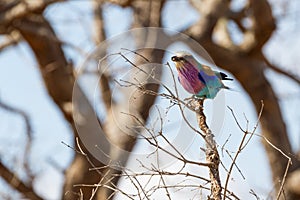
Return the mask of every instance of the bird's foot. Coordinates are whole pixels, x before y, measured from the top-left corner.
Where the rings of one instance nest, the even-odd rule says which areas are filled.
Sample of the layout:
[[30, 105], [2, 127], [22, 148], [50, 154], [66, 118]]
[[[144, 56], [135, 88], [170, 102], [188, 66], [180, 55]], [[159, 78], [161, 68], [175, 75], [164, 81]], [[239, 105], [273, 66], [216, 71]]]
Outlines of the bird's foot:
[[196, 95], [193, 95], [191, 98], [198, 100], [205, 100], [205, 97], [200, 97]]
[[200, 100], [204, 101], [206, 98], [205, 97], [201, 97], [194, 95], [190, 97], [184, 99], [184, 101], [188, 101], [188, 103], [192, 101], [193, 100]]
[[186, 105], [191, 106], [192, 106], [192, 103], [194, 99], [194, 96], [190, 96], [192, 97], [185, 98], [184, 101], [188, 101], [186, 103]]
[[203, 110], [203, 103], [206, 98], [205, 97], [201, 97], [194, 95], [188, 98], [185, 98], [184, 101], [188, 101], [187, 104], [187, 105], [191, 106], [191, 107], [194, 111], [199, 112], [202, 108]]
[[[188, 98], [186, 98], [183, 100], [188, 102], [185, 104], [191, 107], [191, 108], [197, 112], [198, 111], [203, 107], [203, 101], [205, 100], [205, 97], [199, 97], [195, 95], [192, 96]], [[199, 104], [199, 101], [202, 101], [202, 103]]]
[[189, 101], [189, 102], [194, 99], [194, 95], [190, 97], [184, 99], [184, 101]]

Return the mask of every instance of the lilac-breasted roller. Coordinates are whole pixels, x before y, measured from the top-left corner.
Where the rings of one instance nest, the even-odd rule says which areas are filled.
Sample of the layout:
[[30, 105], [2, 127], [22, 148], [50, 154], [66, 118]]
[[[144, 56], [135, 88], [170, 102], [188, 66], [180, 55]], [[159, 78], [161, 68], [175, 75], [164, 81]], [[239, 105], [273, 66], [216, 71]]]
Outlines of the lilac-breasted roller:
[[205, 65], [199, 63], [191, 54], [184, 52], [177, 52], [171, 59], [175, 64], [176, 68], [178, 72], [178, 79], [181, 84], [186, 91], [192, 94], [197, 98], [207, 98], [211, 99], [215, 98], [218, 92], [222, 89], [230, 89], [222, 83], [222, 80], [234, 80], [230, 78], [223, 72], [214, 71], [209, 67]]

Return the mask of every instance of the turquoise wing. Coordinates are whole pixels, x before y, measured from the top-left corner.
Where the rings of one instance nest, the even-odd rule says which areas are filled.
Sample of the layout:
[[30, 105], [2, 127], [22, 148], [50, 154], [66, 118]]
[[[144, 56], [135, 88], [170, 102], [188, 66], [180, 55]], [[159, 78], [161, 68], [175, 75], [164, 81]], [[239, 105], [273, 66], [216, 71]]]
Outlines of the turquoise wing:
[[203, 70], [198, 73], [199, 80], [205, 84], [205, 87], [195, 95], [198, 97], [203, 98], [207, 98], [211, 99], [215, 98], [220, 89], [224, 88], [224, 86], [217, 75], [215, 75], [215, 74], [211, 76], [206, 74]]

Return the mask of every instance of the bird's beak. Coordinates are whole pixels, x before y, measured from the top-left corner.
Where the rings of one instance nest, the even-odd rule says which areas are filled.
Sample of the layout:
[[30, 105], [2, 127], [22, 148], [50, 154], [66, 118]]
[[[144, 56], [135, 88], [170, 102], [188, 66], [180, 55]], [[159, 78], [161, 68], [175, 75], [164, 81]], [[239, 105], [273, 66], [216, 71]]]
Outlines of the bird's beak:
[[183, 60], [179, 58], [181, 57], [174, 56], [170, 58], [172, 59], [171, 60], [175, 63], [175, 65], [178, 70], [184, 67], [184, 62], [182, 62]]
[[180, 60], [180, 57], [177, 56], [173, 56], [172, 58], [171, 56], [171, 60], [175, 63], [176, 69], [178, 69], [178, 70], [182, 68], [183, 66], [184, 68], [184, 61], [183, 63], [181, 58]]

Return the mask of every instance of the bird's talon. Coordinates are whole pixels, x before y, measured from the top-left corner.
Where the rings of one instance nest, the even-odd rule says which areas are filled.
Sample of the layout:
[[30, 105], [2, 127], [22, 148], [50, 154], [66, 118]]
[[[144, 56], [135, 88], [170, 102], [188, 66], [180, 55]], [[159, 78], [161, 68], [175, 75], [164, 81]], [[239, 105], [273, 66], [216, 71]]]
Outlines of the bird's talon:
[[204, 100], [206, 98], [204, 97], [200, 97], [196, 95], [194, 95], [191, 97], [197, 100]]
[[194, 95], [191, 97], [185, 98], [184, 101], [190, 101], [194, 99]]

